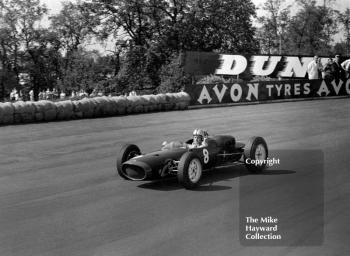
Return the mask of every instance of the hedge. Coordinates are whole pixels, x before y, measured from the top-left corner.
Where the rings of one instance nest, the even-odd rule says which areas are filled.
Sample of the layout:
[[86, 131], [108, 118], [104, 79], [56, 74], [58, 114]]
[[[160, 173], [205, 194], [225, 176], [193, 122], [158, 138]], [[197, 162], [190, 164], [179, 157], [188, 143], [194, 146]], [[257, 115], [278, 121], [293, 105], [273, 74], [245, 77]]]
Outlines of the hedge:
[[129, 114], [143, 113], [159, 111], [184, 110], [188, 108], [190, 100], [190, 96], [184, 92], [172, 93], [153, 95], [135, 96], [100, 97], [90, 98], [86, 98], [79, 100], [70, 100], [55, 102], [44, 100], [36, 102], [26, 102], [20, 101], [13, 103], [0, 103], [0, 124], [7, 124], [26, 123], [48, 121], [65, 120], [111, 116], [115, 116]]

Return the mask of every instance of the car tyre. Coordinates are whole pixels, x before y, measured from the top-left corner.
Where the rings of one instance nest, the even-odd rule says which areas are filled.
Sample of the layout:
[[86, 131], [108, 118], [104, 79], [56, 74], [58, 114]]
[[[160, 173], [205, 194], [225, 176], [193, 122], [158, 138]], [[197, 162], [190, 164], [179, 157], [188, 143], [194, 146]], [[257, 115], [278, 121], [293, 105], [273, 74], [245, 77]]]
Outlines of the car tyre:
[[244, 162], [246, 167], [250, 172], [257, 173], [261, 172], [265, 169], [266, 165], [266, 162], [260, 165], [251, 164], [246, 162], [247, 159], [254, 160], [266, 160], [268, 157], [268, 149], [266, 141], [261, 137], [251, 137], [248, 141], [248, 142], [244, 148]]
[[136, 156], [141, 155], [141, 151], [140, 151], [139, 147], [133, 144], [127, 144], [122, 146], [117, 157], [116, 166], [118, 174], [123, 178], [127, 180], [129, 180], [129, 179], [122, 171], [122, 164], [132, 158]]
[[198, 186], [203, 170], [203, 165], [200, 159], [195, 153], [191, 152], [186, 152], [180, 159], [178, 166], [178, 171], [177, 176], [179, 183], [185, 187], [187, 189], [192, 189]]

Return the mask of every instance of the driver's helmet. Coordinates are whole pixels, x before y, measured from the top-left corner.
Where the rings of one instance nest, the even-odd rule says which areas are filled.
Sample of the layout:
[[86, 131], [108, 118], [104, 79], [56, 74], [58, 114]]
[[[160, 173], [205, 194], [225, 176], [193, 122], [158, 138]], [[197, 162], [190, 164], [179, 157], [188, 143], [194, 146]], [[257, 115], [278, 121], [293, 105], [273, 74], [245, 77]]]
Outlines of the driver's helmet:
[[195, 129], [193, 132], [193, 143], [196, 144], [200, 144], [202, 143], [204, 139], [208, 137], [208, 134], [206, 130], [200, 129]]

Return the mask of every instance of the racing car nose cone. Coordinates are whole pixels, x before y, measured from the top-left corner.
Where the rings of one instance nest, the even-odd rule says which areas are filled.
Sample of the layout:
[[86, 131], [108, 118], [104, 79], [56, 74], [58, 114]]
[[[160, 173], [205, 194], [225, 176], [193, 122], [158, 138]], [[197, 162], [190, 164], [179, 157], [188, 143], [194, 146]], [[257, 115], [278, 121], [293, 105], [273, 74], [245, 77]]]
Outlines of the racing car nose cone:
[[131, 165], [126, 167], [124, 173], [125, 171], [126, 176], [130, 178], [132, 180], [144, 180], [146, 177], [147, 176], [145, 170], [143, 168], [136, 166], [131, 166]]

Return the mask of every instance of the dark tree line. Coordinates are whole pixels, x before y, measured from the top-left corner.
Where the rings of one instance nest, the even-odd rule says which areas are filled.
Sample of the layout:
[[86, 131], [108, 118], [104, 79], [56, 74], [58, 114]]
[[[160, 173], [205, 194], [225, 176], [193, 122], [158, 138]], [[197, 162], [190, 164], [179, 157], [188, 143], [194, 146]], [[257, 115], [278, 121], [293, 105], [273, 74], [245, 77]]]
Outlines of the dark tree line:
[[[4, 99], [14, 87], [24, 90], [33, 89], [36, 97], [40, 90], [51, 88], [69, 91], [83, 89], [87, 91], [97, 88], [113, 92], [122, 93], [133, 90], [146, 90], [150, 92], [179, 91], [188, 80], [182, 69], [182, 54], [186, 51], [212, 51], [230, 53], [253, 53], [326, 54], [335, 49], [349, 51], [349, 9], [339, 14], [329, 6], [317, 6], [313, 0], [297, 0], [300, 7], [296, 14], [292, 15], [288, 6], [281, 8], [282, 0], [266, 0], [264, 17], [258, 18], [259, 28], [254, 27], [253, 20], [256, 16], [256, 8], [250, 0], [89, 0], [76, 3], [64, 3], [61, 12], [49, 17], [50, 24], [47, 28], [42, 25], [44, 19], [48, 17], [48, 9], [38, 0], [0, 0], [0, 96]], [[88, 50], [87, 45], [96, 41], [101, 43], [108, 40], [114, 42], [114, 50], [102, 56], [96, 51]], [[343, 27], [347, 40], [333, 48], [331, 38], [336, 32], [340, 23]], [[21, 78], [22, 73], [27, 74], [26, 79]]]
[[[350, 8], [339, 12], [335, 8], [335, 0], [325, 0], [322, 5], [317, 5], [316, 0], [296, 0], [297, 10], [294, 5], [287, 5], [286, 0], [266, 0], [262, 8], [266, 12], [264, 16], [257, 18], [261, 25], [257, 32], [257, 38], [259, 42], [261, 53], [274, 54], [311, 55], [317, 54], [320, 55], [331, 55], [336, 53], [348, 55], [350, 51], [350, 39], [349, 35], [350, 31]], [[338, 32], [342, 32], [345, 36], [345, 41], [336, 44], [332, 41], [334, 37]]]

